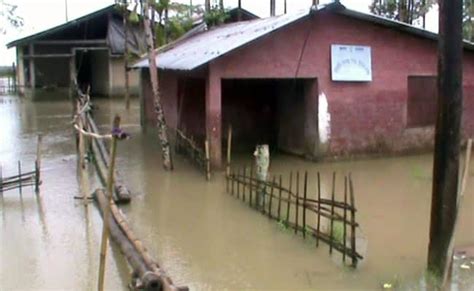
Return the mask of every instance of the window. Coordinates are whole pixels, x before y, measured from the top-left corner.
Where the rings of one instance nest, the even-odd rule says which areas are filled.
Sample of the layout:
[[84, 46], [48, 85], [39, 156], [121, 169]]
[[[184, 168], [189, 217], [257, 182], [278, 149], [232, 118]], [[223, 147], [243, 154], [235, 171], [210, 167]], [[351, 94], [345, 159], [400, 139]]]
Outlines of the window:
[[408, 89], [407, 112], [407, 127], [422, 127], [435, 125], [436, 119], [437, 80], [436, 76], [408, 76]]

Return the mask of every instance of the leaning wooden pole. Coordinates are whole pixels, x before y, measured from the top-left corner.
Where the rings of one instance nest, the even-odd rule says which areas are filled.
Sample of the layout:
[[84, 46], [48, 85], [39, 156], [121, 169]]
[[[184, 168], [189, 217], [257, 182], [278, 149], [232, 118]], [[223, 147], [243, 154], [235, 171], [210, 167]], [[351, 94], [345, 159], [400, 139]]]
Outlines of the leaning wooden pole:
[[[98, 290], [100, 291], [104, 290], [105, 269], [105, 265], [109, 233], [109, 226], [110, 206], [112, 202], [114, 177], [115, 158], [116, 154], [117, 137], [113, 134], [111, 143], [110, 158], [109, 169], [107, 181], [107, 204], [104, 209], [103, 216], [103, 224], [101, 244], [100, 261], [99, 269]], [[120, 126], [120, 117], [116, 116], [113, 123], [113, 129], [118, 129]]]
[[157, 118], [158, 135], [161, 145], [164, 170], [172, 170], [173, 166], [170, 147], [167, 130], [167, 126], [161, 101], [161, 94], [159, 89], [158, 68], [157, 70], [156, 53], [154, 47], [153, 37], [151, 25], [152, 25], [149, 19], [149, 9], [148, 0], [144, 0], [143, 3], [143, 15], [147, 46], [148, 54], [150, 78], [154, 99], [154, 105]]
[[124, 77], [125, 93], [125, 97], [126, 109], [128, 110], [130, 107], [130, 102], [129, 69], [129, 56], [128, 35], [128, 2], [127, 0], [123, 0], [123, 16], [122, 14], [123, 19], [124, 39]]
[[462, 90], [462, 54], [463, 50], [462, 35], [462, 22], [463, 0], [441, 0], [439, 3], [440, 7], [439, 22], [440, 32], [439, 36], [438, 85], [438, 110], [436, 126], [433, 174], [430, 230], [429, 239], [428, 262], [428, 271], [437, 276], [444, 282], [447, 277], [447, 271], [452, 257], [453, 247], [451, 243], [457, 214], [458, 179], [461, 133], [460, 134], [463, 101]]

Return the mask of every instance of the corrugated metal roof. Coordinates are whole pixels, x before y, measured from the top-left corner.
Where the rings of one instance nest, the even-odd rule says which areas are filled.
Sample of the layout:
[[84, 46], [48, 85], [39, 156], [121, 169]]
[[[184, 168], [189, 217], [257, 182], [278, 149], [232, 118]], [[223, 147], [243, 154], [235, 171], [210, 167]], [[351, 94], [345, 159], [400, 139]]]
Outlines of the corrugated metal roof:
[[[263, 36], [306, 17], [312, 12], [316, 12], [324, 10], [384, 26], [415, 35], [424, 38], [434, 40], [438, 40], [438, 34], [401, 22], [370, 14], [355, 11], [348, 9], [337, 1], [327, 5], [321, 5], [314, 7], [310, 11], [306, 10], [295, 13], [262, 19], [247, 21], [224, 25], [215, 28], [187, 38], [183, 38], [179, 41], [158, 49], [157, 64], [160, 69], [181, 70], [193, 70], [231, 51], [249, 43]], [[134, 68], [148, 67], [148, 61], [145, 57], [133, 66]], [[474, 43], [464, 41], [464, 48], [470, 50], [474, 50]]]
[[[240, 22], [223, 25], [191, 37], [167, 48], [157, 56], [157, 66], [162, 69], [183, 70], [192, 70], [207, 63], [212, 60], [246, 44], [309, 15], [309, 9], [291, 14], [287, 14], [275, 17]], [[147, 58], [135, 63], [134, 67], [148, 67], [148, 62]]]

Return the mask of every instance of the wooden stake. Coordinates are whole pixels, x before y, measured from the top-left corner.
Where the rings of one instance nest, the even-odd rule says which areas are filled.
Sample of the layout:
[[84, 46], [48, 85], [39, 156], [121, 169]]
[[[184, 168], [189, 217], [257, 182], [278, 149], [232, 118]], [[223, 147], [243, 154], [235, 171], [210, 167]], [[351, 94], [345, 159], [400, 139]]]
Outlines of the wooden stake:
[[227, 145], [227, 160], [226, 171], [226, 175], [229, 175], [230, 171], [231, 159], [231, 154], [232, 136], [232, 127], [230, 124], [228, 128]]
[[[85, 147], [84, 136], [81, 131], [78, 131], [78, 135], [79, 139], [78, 143], [79, 145], [79, 161], [78, 165], [81, 172], [85, 169]], [[78, 116], [77, 121], [78, 127], [83, 130], [84, 126], [82, 115], [82, 114]], [[79, 114], [82, 106], [81, 105], [79, 99], [77, 102], [77, 107], [76, 105], [77, 110], [76, 114]]]
[[351, 212], [351, 239], [352, 259], [352, 266], [355, 268], [357, 266], [356, 245], [356, 231], [355, 210], [356, 212], [355, 205], [355, 201], [354, 197], [353, 184], [351, 174], [349, 174], [349, 192], [350, 196]]
[[0, 194], [3, 194], [3, 175], [2, 164], [0, 164]]
[[347, 228], [347, 176], [345, 176], [344, 179], [344, 212], [343, 217], [344, 215], [343, 228], [343, 243], [344, 247], [343, 256], [343, 261], [345, 264], [346, 260], [346, 246]]
[[36, 159], [36, 164], [35, 164], [36, 172], [35, 183], [36, 185], [35, 190], [37, 194], [39, 191], [39, 186], [41, 182], [41, 152], [42, 140], [42, 136], [40, 133], [37, 138], [37, 142]]
[[[115, 162], [116, 152], [117, 139], [114, 135], [111, 142], [109, 169], [107, 181], [107, 201], [108, 199], [107, 207], [105, 207], [103, 217], [103, 224], [101, 244], [100, 263], [99, 267], [99, 271], [98, 290], [100, 291], [104, 290], [105, 268], [106, 257], [109, 232], [109, 226], [108, 226], [110, 211], [110, 206], [112, 202], [114, 175]], [[120, 128], [120, 116], [115, 116], [112, 128]]]
[[272, 209], [272, 203], [274, 192], [275, 185], [276, 181], [276, 177], [274, 176], [272, 180], [272, 184], [270, 192], [269, 202], [268, 213], [268, 217], [270, 218], [272, 217], [271, 213]]
[[295, 213], [295, 234], [297, 234], [298, 228], [299, 204], [299, 171], [297, 171], [296, 176], [296, 196]]
[[292, 188], [293, 176], [293, 172], [290, 172], [289, 183], [288, 201], [287, 202], [286, 220], [286, 224], [288, 227], [289, 223], [290, 210], [291, 200]]
[[243, 192], [242, 194], [243, 202], [247, 201], [246, 200], [246, 185], [247, 187], [246, 178], [246, 168], [244, 165], [243, 172], [243, 182], [244, 180], [243, 187]]
[[335, 190], [336, 174], [337, 173], [333, 172], [332, 186], [331, 203], [331, 210], [330, 229], [330, 244], [329, 253], [332, 254], [333, 245], [334, 241], [333, 235], [334, 213], [335, 192]]
[[307, 171], [305, 171], [304, 181], [303, 198], [303, 238], [306, 238], [306, 216], [307, 192]]
[[19, 193], [22, 194], [22, 179], [21, 174], [22, 176], [21, 171], [21, 161], [18, 161], [18, 167], [19, 183]]
[[278, 205], [278, 221], [280, 221], [281, 213], [281, 207], [282, 191], [282, 175], [280, 175], [279, 178], [279, 185], [278, 183], [279, 188]]
[[249, 196], [249, 206], [252, 207], [253, 201], [252, 202], [253, 198], [253, 189], [252, 185], [253, 181], [253, 164], [250, 168], [250, 187], [249, 191], [250, 189]]
[[233, 197], [234, 193], [234, 183], [236, 178], [235, 173], [233, 170], [230, 177], [231, 177], [231, 194]]
[[320, 178], [320, 174], [318, 171], [317, 176], [318, 197], [317, 218], [317, 229], [316, 244], [317, 248], [319, 245], [320, 227], [321, 209], [321, 187]]
[[237, 171], [237, 197], [239, 200], [240, 196], [240, 180], [241, 172], [240, 167]]
[[211, 177], [211, 168], [210, 161], [209, 144], [207, 139], [205, 142], [205, 146], [206, 164], [206, 179], [209, 181]]

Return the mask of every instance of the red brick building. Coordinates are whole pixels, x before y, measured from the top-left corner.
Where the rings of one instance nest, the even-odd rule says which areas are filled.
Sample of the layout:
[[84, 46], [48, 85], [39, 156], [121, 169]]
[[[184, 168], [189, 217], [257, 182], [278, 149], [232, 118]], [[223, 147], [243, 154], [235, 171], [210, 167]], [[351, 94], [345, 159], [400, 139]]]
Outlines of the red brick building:
[[[235, 142], [253, 147], [257, 142], [267, 142], [275, 149], [314, 158], [360, 154], [411, 152], [430, 148], [433, 144], [436, 98], [437, 52], [437, 35], [399, 22], [350, 10], [337, 3], [298, 13], [219, 26], [178, 42], [162, 50], [157, 56], [164, 109], [169, 126], [185, 128], [193, 134], [209, 140], [213, 165], [220, 165], [222, 156], [221, 145], [228, 125], [233, 124]], [[473, 136], [474, 129], [474, 44], [465, 43], [464, 67], [464, 101], [463, 134]], [[147, 70], [147, 60], [135, 64], [141, 69], [143, 123], [154, 122], [153, 100]]]

